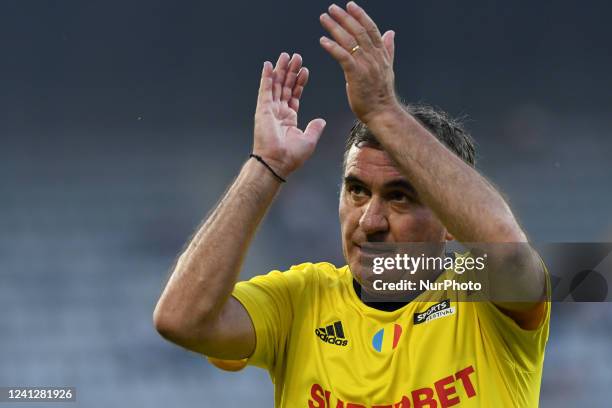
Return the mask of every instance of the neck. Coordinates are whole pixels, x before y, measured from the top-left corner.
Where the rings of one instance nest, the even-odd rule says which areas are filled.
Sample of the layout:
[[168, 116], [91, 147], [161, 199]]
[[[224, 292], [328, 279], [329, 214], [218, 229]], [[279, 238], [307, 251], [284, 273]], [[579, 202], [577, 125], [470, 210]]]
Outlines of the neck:
[[362, 288], [360, 284], [353, 278], [353, 287], [358, 298], [366, 305], [375, 309], [383, 311], [394, 311], [404, 306], [410, 302], [405, 299], [399, 301], [367, 301], [363, 300], [362, 295]]
[[[381, 296], [377, 298], [375, 295], [368, 293], [365, 297], [373, 300], [364, 300], [362, 293], [364, 290], [357, 280], [353, 277], [352, 281], [355, 292], [360, 300], [366, 305], [375, 309], [386, 311], [394, 311], [404, 306], [412, 301], [422, 293], [422, 290], [408, 292], [400, 295], [395, 299]], [[439, 277], [442, 271], [438, 271], [428, 280], [434, 281]]]

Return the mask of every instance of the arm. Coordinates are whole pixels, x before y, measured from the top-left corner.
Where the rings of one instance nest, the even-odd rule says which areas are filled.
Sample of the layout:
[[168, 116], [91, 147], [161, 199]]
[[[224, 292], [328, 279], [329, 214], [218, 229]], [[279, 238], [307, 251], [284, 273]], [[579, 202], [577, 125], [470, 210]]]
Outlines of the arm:
[[[420, 199], [433, 210], [452, 235], [461, 242], [467, 243], [474, 254], [488, 253], [487, 271], [491, 285], [489, 294], [494, 303], [506, 314], [512, 318], [523, 328], [536, 328], [544, 315], [545, 309], [542, 301], [545, 285], [545, 275], [539, 258], [529, 245], [526, 236], [509, 207], [497, 190], [478, 172], [449, 150], [413, 117], [400, 108], [396, 111], [390, 111], [373, 118], [367, 125], [378, 138], [380, 142], [396, 161], [419, 195]], [[523, 302], [508, 301], [508, 299], [519, 299]]]
[[[505, 303], [497, 305], [510, 313], [535, 310], [540, 305], [544, 288], [544, 273], [538, 258], [528, 246], [526, 237], [503, 198], [488, 181], [449, 150], [412, 116], [403, 109], [395, 94], [393, 65], [394, 51], [394, 34], [391, 30], [381, 36], [376, 25], [361, 7], [350, 1], [345, 10], [335, 6], [330, 7], [329, 14], [321, 15], [321, 23], [334, 39], [322, 37], [321, 46], [340, 63], [345, 74], [349, 104], [356, 115], [376, 136], [379, 141], [414, 187], [423, 203], [431, 208], [452, 235], [462, 242], [507, 243], [526, 243], [521, 245], [512, 245], [516, 250], [507, 251], [488, 264], [488, 272], [496, 278], [497, 290], [516, 292], [517, 298], [533, 300], [521, 303]], [[507, 272], [511, 269], [517, 269], [517, 274]]]
[[[248, 160], [238, 176], [212, 213], [203, 224], [179, 259], [154, 311], [155, 327], [163, 337], [186, 348], [203, 354], [226, 359], [239, 359], [249, 357], [255, 348], [255, 333], [247, 312], [239, 302], [230, 296], [239, 273], [252, 237], [279, 189], [279, 180], [262, 164], [254, 160]], [[253, 152], [261, 157], [284, 179], [300, 166], [312, 153], [325, 124], [321, 118], [311, 121], [303, 133], [297, 127], [297, 115], [300, 97], [308, 79], [308, 70], [302, 67], [301, 57], [296, 54], [290, 59], [288, 54], [282, 53], [274, 69], [269, 61], [264, 63], [255, 117], [254, 142]]]

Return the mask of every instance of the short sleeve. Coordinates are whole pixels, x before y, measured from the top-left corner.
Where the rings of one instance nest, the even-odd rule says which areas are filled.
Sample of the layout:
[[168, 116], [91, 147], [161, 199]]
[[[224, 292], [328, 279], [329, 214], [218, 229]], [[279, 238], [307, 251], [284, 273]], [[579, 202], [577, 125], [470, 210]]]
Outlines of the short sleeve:
[[474, 302], [481, 323], [487, 331], [498, 338], [502, 342], [512, 358], [518, 365], [521, 369], [531, 372], [538, 370], [541, 365], [544, 358], [544, 354], [549, 335], [549, 330], [551, 309], [550, 296], [551, 291], [550, 278], [549, 274], [544, 264], [543, 264], [546, 277], [546, 296], [544, 302], [545, 311], [544, 316], [538, 327], [532, 330], [523, 329], [510, 317], [505, 314], [491, 302]]
[[295, 301], [311, 277], [312, 268], [307, 267], [312, 264], [300, 264], [285, 272], [275, 270], [265, 275], [257, 276], [247, 281], [237, 283], [232, 294], [246, 309], [252, 321], [256, 336], [256, 345], [255, 350], [248, 360], [248, 364], [264, 368], [271, 372], [284, 357], [285, 349], [293, 321]]

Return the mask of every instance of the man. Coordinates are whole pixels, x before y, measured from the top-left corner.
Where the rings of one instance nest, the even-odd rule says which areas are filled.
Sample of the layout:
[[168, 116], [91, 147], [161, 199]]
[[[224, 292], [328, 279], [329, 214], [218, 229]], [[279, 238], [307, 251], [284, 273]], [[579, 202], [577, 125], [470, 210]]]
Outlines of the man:
[[[184, 347], [210, 357], [215, 364], [228, 369], [240, 369], [246, 362], [268, 369], [275, 385], [276, 407], [448, 407], [537, 406], [544, 351], [548, 335], [549, 308], [545, 270], [503, 198], [471, 165], [475, 157], [471, 140], [456, 123], [431, 108], [402, 106], [394, 93], [394, 32], [381, 33], [362, 8], [350, 1], [345, 10], [333, 4], [320, 20], [332, 38], [321, 37], [321, 47], [340, 63], [346, 77], [348, 102], [359, 121], [351, 132], [345, 156], [344, 179], [339, 208], [343, 252], [348, 265], [338, 269], [329, 263], [303, 264], [235, 284], [252, 237], [283, 182], [310, 157], [326, 124], [322, 119], [311, 120], [303, 132], [296, 127], [300, 99], [309, 74], [299, 55], [281, 54], [274, 68], [270, 62], [264, 62], [255, 118], [253, 157], [247, 160], [236, 179], [181, 256], [153, 314], [156, 328], [164, 337]], [[463, 243], [522, 243], [523, 250], [505, 250], [486, 266], [488, 274], [494, 277], [491, 291], [507, 290], [520, 296], [521, 302], [494, 300], [483, 302], [427, 301], [423, 292], [403, 303], [363, 302], [361, 292], [372, 292], [360, 260], [371, 255], [368, 243], [443, 242], [454, 238]]]

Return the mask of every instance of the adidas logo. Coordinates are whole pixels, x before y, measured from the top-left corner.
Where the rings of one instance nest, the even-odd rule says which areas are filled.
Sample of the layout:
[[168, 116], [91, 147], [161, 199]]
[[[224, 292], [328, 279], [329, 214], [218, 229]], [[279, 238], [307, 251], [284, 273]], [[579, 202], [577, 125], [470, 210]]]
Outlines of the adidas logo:
[[315, 333], [319, 338], [323, 342], [339, 346], [347, 346], [348, 340], [346, 339], [341, 321], [337, 321], [323, 328], [319, 328], [315, 329]]

